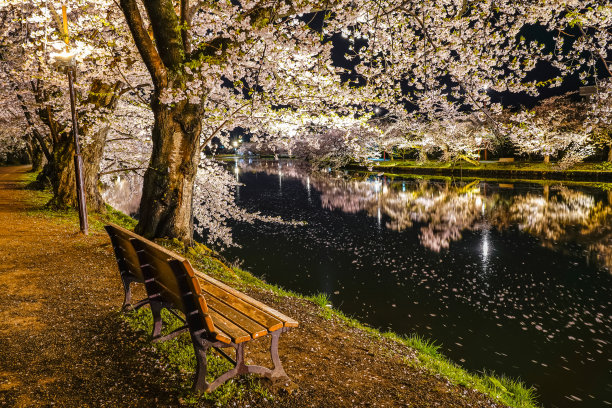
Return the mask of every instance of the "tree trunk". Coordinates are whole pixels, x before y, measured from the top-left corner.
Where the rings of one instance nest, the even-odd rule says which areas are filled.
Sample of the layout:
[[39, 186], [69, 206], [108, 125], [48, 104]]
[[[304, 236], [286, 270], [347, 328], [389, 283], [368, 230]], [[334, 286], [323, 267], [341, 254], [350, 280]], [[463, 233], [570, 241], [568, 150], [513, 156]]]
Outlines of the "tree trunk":
[[143, 184], [143, 193], [140, 206], [140, 219], [135, 231], [146, 237], [171, 237], [179, 239], [188, 245], [192, 245], [193, 235], [193, 220], [192, 213], [194, 181], [200, 157], [199, 148], [199, 141], [202, 114], [192, 105], [180, 103], [171, 108], [159, 105], [156, 98], [152, 105], [155, 119], [152, 134], [153, 150], [149, 166], [145, 173]]
[[62, 208], [77, 207], [76, 186], [74, 164], [74, 147], [70, 133], [62, 132], [53, 139], [53, 150], [52, 155], [53, 159], [50, 165], [50, 179], [53, 192], [53, 198], [46, 204], [56, 208]]
[[[83, 123], [83, 127], [78, 130], [88, 142], [86, 145], [82, 146], [82, 154], [84, 165], [84, 186], [88, 210], [98, 212], [104, 212], [106, 209], [99, 187], [100, 183], [99, 179], [100, 165], [102, 160], [107, 137], [110, 130], [110, 125], [94, 126], [92, 127], [98, 129], [95, 133], [90, 130], [92, 128], [91, 124]], [[93, 104], [99, 109], [103, 109], [111, 113], [116, 107], [120, 93], [121, 83], [117, 82], [110, 84], [97, 79], [92, 82], [89, 95], [84, 104]]]
[[608, 146], [609, 150], [608, 151], [608, 161], [611, 162], [612, 162], [612, 144], [611, 142]]
[[91, 142], [82, 148], [82, 154], [84, 165], [84, 184], [87, 207], [89, 211], [102, 212], [106, 211], [105, 203], [102, 197], [99, 186], [100, 184], [99, 180], [100, 164], [102, 159], [107, 136], [110, 129], [107, 125], [91, 136]]
[[545, 156], [544, 154], [544, 163], [550, 163], [550, 155], [546, 154]]
[[30, 147], [30, 151], [32, 166], [31, 172], [38, 172], [43, 169], [44, 161], [44, 157], [43, 152], [37, 142], [32, 139], [29, 143]]
[[190, 245], [192, 244], [193, 232], [192, 207], [194, 181], [200, 157], [199, 146], [199, 139], [203, 114], [201, 105], [193, 105], [183, 101], [171, 106], [161, 106], [158, 99], [164, 90], [177, 89], [185, 89], [188, 74], [185, 70], [188, 55], [191, 49], [187, 35], [183, 35], [188, 22], [189, 1], [181, 1], [181, 17], [177, 16], [174, 1], [146, 1], [142, 3], [148, 15], [152, 32], [148, 31], [137, 2], [133, 0], [120, 0], [120, 4], [137, 48], [150, 74], [156, 91], [151, 103], [155, 119], [152, 134], [153, 147], [151, 159], [143, 181], [143, 194], [140, 206], [140, 217], [136, 232], [150, 238], [157, 237], [166, 237], [177, 238]]

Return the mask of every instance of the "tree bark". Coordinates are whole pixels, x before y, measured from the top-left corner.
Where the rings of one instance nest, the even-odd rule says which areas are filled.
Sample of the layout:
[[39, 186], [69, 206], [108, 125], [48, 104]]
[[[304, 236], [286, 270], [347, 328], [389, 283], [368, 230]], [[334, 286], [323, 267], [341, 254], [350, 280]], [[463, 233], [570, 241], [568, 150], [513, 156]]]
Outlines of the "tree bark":
[[608, 162], [612, 162], [612, 144], [611, 142], [608, 146]]
[[550, 163], [550, 155], [544, 155], [544, 161], [542, 162], [546, 163]]
[[152, 104], [155, 120], [152, 134], [153, 150], [149, 166], [145, 173], [143, 184], [143, 194], [140, 206], [140, 215], [136, 232], [146, 237], [170, 237], [179, 239], [188, 245], [192, 245], [193, 235], [193, 219], [192, 215], [194, 182], [199, 161], [199, 137], [201, 129], [202, 114], [192, 105], [180, 103], [170, 109], [155, 102]]
[[53, 192], [53, 196], [47, 205], [56, 208], [73, 208], [77, 206], [76, 186], [74, 164], [74, 146], [69, 132], [61, 132], [54, 137], [52, 155], [53, 159], [50, 163], [50, 179]]
[[32, 167], [31, 172], [38, 172], [43, 169], [44, 159], [44, 155], [42, 150], [37, 142], [32, 138], [29, 142]]

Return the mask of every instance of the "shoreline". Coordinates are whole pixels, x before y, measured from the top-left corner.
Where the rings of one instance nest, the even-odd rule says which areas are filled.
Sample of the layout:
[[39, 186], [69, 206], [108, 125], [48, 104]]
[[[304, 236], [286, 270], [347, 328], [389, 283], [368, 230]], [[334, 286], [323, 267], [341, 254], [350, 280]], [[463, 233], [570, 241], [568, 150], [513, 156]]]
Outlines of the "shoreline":
[[431, 166], [405, 165], [393, 165], [391, 161], [388, 165], [376, 165], [368, 166], [357, 164], [350, 164], [342, 168], [349, 170], [373, 172], [376, 171], [386, 173], [442, 176], [463, 177], [507, 179], [535, 180], [546, 181], [607, 182], [612, 182], [612, 171], [602, 170], [548, 170], [522, 169], [510, 164], [504, 164], [509, 168], [478, 168], [474, 166], [435, 167]]

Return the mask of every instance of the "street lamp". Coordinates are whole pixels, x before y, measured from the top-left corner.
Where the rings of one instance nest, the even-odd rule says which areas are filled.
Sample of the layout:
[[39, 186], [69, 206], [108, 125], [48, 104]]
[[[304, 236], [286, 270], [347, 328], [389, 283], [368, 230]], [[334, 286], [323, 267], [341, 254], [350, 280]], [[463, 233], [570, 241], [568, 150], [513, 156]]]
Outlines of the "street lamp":
[[70, 50], [68, 36], [66, 6], [62, 4], [62, 9], [65, 39], [66, 46], [64, 51], [59, 53], [53, 53], [50, 55], [53, 64], [66, 73], [68, 78], [73, 132], [75, 151], [74, 159], [76, 183], [80, 228], [81, 232], [86, 235], [88, 234], [88, 225], [86, 201], [83, 176], [83, 160], [80, 151], [76, 110], [76, 100], [74, 88], [74, 81], [76, 70], [76, 50]]

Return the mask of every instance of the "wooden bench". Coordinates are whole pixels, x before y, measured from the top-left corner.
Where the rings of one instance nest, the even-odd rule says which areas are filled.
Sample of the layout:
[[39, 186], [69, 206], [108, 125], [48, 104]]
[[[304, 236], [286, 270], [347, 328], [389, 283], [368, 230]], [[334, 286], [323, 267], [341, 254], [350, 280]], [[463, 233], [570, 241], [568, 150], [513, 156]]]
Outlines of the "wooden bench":
[[[189, 331], [197, 360], [197, 367], [194, 388], [200, 391], [212, 391], [229, 379], [237, 375], [255, 373], [273, 380], [288, 379], [278, 355], [279, 334], [299, 325], [296, 321], [258, 301], [192, 268], [188, 260], [130, 231], [112, 224], [105, 227], [112, 241], [126, 295], [124, 306], [129, 303], [131, 294], [129, 287], [131, 282], [144, 282], [148, 301], [154, 319], [153, 338], [159, 341], [171, 338], [185, 331]], [[254, 365], [246, 365], [244, 359], [244, 346], [247, 342], [267, 335], [271, 336], [270, 353], [274, 369]], [[210, 383], [206, 381], [206, 353], [212, 346], [235, 366]], [[165, 336], [161, 336], [162, 323], [161, 308], [166, 308], [174, 313], [185, 322], [184, 326]], [[235, 351], [235, 360], [220, 349], [232, 347]], [[130, 269], [134, 267], [134, 254], [138, 260], [140, 274]]]

